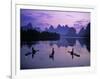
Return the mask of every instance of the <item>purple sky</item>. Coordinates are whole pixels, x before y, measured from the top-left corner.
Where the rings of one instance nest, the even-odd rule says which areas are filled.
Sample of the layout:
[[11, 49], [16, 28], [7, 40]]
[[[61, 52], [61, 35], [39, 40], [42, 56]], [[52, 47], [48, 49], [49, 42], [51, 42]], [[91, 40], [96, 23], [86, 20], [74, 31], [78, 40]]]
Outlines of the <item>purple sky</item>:
[[50, 26], [51, 25], [55, 26], [53, 27], [56, 28], [58, 24], [65, 25], [69, 25], [67, 26], [72, 27], [79, 28], [82, 24], [83, 26], [86, 25], [89, 21], [90, 23], [90, 13], [88, 12], [78, 12], [64, 11], [56, 11], [42, 10], [28, 9], [22, 9], [20, 10], [21, 20], [21, 26], [26, 25], [30, 22], [31, 22], [34, 27], [41, 27], [39, 28], [43, 29]]

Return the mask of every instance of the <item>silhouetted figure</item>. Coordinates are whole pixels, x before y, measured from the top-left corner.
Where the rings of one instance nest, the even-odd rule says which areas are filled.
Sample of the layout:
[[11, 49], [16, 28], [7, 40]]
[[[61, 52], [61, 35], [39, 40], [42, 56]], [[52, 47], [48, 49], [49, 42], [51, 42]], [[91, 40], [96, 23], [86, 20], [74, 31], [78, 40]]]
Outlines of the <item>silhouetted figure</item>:
[[32, 58], [34, 58], [34, 54], [35, 55], [37, 51], [33, 49], [35, 48], [32, 47]]
[[35, 50], [32, 46], [32, 52], [29, 52], [24, 55], [27, 56], [31, 54], [32, 54], [32, 58], [34, 58], [34, 54], [35, 55], [37, 51], [38, 51], [40, 50]]
[[74, 52], [74, 48], [72, 48], [72, 51], [68, 51], [68, 53], [70, 53], [72, 57], [73, 60], [74, 56], [80, 57], [81, 56], [75, 53]]
[[49, 56], [49, 58], [53, 59], [54, 61], [54, 52], [55, 54], [54, 48], [52, 48], [52, 52]]

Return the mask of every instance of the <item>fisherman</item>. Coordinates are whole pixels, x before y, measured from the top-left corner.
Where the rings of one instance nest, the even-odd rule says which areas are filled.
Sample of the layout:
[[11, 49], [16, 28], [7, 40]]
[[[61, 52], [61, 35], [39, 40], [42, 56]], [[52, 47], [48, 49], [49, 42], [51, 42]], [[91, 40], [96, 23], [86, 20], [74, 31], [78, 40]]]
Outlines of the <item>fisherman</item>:
[[53, 59], [54, 59], [54, 54], [55, 52], [53, 47], [52, 49], [52, 53], [48, 56]]

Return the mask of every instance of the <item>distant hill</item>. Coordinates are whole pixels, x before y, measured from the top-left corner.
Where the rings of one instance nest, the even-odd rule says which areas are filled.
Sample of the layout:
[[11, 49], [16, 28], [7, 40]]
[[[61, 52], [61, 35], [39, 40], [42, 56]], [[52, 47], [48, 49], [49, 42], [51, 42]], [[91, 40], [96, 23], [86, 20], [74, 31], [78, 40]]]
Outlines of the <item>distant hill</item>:
[[64, 35], [70, 37], [89, 37], [90, 35], [90, 23], [89, 22], [85, 29], [84, 27], [78, 28], [80, 29], [78, 33], [77, 30], [73, 27], [69, 27], [68, 25], [62, 26], [59, 24], [58, 24], [57, 28], [54, 28], [52, 24], [48, 29], [46, 27], [45, 31], [59, 33], [57, 34]]
[[27, 25], [23, 26], [21, 26], [21, 29], [25, 31], [32, 29], [34, 29], [38, 31], [42, 31], [41, 30], [39, 27], [35, 27], [31, 24], [33, 23], [28, 23]]
[[68, 25], [62, 26], [59, 24], [58, 24], [57, 28], [54, 28], [52, 24], [48, 29], [46, 27], [46, 31], [51, 32], [55, 32], [60, 34], [61, 35], [66, 35], [66, 32], [67, 34], [69, 29]]
[[85, 30], [85, 28], [82, 28], [78, 34], [79, 37], [90, 37], [90, 24], [89, 22], [87, 26]]
[[[49, 28], [45, 28], [44, 32], [45, 31], [48, 32], [55, 33], [69, 37], [89, 37], [90, 35], [90, 23], [88, 23], [86, 27], [87, 28], [82, 27], [78, 28], [80, 29], [78, 33], [77, 30], [75, 27], [70, 27], [67, 25], [63, 25], [63, 26], [59, 24], [58, 25], [55, 29], [53, 25], [49, 25], [51, 26]], [[29, 23], [25, 26], [21, 26], [21, 29], [25, 31], [32, 29], [37, 30], [35, 31], [43, 32], [43, 30], [42, 30], [38, 27], [33, 27], [31, 23]], [[77, 27], [79, 27], [78, 25]]]

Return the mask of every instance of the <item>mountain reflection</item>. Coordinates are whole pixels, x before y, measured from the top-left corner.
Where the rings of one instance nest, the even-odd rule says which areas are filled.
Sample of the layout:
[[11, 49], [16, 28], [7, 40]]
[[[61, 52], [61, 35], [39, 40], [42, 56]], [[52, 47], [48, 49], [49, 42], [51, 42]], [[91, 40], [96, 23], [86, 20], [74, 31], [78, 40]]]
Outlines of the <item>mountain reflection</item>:
[[[63, 47], [74, 46], [76, 43], [77, 40], [83, 48], [84, 44], [89, 52], [90, 52], [90, 39], [88, 38], [61, 38], [60, 40], [56, 41], [48, 41], [50, 46], [53, 46], [55, 44], [59, 47]], [[32, 46], [33, 45], [39, 44], [39, 41], [33, 41], [29, 42], [23, 42], [21, 43], [21, 47], [25, 45], [27, 45], [30, 49]], [[53, 47], [52, 52], [54, 49]], [[29, 53], [30, 53], [30, 52], [29, 51]]]
[[[55, 44], [59, 47], [63, 47], [74, 46], [76, 43], [77, 40], [83, 48], [84, 44], [89, 52], [90, 52], [90, 39], [88, 38], [61, 38], [60, 40], [54, 41], [48, 41], [50, 46], [53, 46]], [[30, 49], [32, 45], [40, 44], [39, 43], [39, 41], [33, 41], [29, 42], [22, 42], [21, 44], [21, 48], [23, 45], [27, 45]]]

